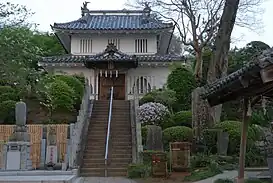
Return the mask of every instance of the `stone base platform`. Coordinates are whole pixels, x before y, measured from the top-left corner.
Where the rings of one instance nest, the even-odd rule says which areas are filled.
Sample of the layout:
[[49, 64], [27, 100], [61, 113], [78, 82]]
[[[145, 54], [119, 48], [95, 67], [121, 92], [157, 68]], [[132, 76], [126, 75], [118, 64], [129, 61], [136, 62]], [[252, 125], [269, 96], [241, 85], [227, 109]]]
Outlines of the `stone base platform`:
[[77, 176], [76, 171], [72, 170], [73, 171], [43, 171], [40, 170], [36, 171], [0, 171], [0, 183], [74, 183], [77, 178]]

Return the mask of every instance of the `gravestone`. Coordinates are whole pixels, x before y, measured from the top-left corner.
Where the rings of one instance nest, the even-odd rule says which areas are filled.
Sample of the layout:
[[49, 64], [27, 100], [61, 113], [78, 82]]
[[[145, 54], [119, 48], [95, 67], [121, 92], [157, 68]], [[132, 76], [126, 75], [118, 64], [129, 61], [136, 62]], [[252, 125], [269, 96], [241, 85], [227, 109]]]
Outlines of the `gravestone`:
[[154, 125], [147, 125], [147, 138], [146, 142], [147, 150], [159, 151], [163, 151], [162, 134], [162, 128], [158, 126]]
[[227, 155], [229, 140], [229, 134], [227, 132], [223, 132], [221, 131], [217, 133], [217, 153], [220, 155], [226, 156]]
[[26, 123], [26, 104], [21, 101], [17, 103], [16, 104], [15, 112], [16, 116], [16, 126], [14, 127], [14, 131], [9, 140], [4, 146], [3, 152], [4, 162], [4, 169], [9, 170], [28, 170], [32, 169], [32, 162], [30, 158], [30, 139], [27, 128]]
[[58, 156], [57, 146], [57, 142], [56, 129], [54, 127], [50, 126], [49, 128], [48, 139], [48, 144], [46, 154], [46, 164], [48, 168], [53, 168], [57, 163], [57, 158], [58, 160], [57, 154]]

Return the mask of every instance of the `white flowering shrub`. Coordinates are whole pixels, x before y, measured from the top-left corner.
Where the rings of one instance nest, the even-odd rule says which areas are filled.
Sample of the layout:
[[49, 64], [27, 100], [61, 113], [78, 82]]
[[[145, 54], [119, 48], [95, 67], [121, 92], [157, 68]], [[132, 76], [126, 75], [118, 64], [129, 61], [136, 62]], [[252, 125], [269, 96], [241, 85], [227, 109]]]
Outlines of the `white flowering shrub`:
[[159, 124], [164, 118], [165, 117], [169, 114], [169, 111], [167, 107], [160, 103], [148, 102], [150, 103], [146, 103], [138, 107], [138, 116], [141, 123], [148, 124]]

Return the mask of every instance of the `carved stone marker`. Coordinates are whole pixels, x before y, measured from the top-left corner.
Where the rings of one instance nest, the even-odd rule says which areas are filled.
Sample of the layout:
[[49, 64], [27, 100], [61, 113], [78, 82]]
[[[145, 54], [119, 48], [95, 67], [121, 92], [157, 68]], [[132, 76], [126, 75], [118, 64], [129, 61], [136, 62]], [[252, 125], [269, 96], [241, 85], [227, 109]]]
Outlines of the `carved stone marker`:
[[30, 159], [30, 139], [29, 135], [27, 131], [26, 120], [26, 105], [24, 102], [20, 101], [21, 102], [16, 103], [15, 114], [16, 112], [16, 126], [14, 127], [14, 131], [9, 140], [5, 145], [3, 150], [4, 164], [5, 164], [4, 169], [11, 170], [28, 170], [32, 169], [32, 162]]
[[226, 156], [227, 155], [229, 140], [229, 134], [226, 132], [218, 132], [217, 137], [217, 153], [220, 155]]
[[57, 146], [57, 142], [56, 129], [53, 127], [51, 126], [49, 127], [48, 142], [46, 157], [46, 163], [47, 167], [49, 167], [53, 168], [57, 163], [57, 158], [58, 160], [57, 154], [58, 156]]
[[147, 128], [148, 128], [147, 131], [147, 138], [146, 142], [147, 150], [162, 151], [163, 151], [162, 134], [162, 128], [158, 126], [154, 125], [148, 125]]

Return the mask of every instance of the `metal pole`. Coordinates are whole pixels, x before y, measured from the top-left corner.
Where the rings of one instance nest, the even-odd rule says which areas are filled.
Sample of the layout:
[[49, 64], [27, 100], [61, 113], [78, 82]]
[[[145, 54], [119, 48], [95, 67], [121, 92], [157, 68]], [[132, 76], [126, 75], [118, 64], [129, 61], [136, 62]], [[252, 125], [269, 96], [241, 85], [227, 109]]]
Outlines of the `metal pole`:
[[241, 137], [240, 150], [239, 165], [238, 176], [237, 183], [244, 183], [244, 178], [245, 160], [246, 146], [247, 138], [247, 134], [248, 128], [249, 116], [252, 115], [247, 113], [249, 113], [251, 109], [250, 110], [249, 102], [250, 102], [248, 98], [244, 98], [243, 101], [243, 116], [241, 132]]

